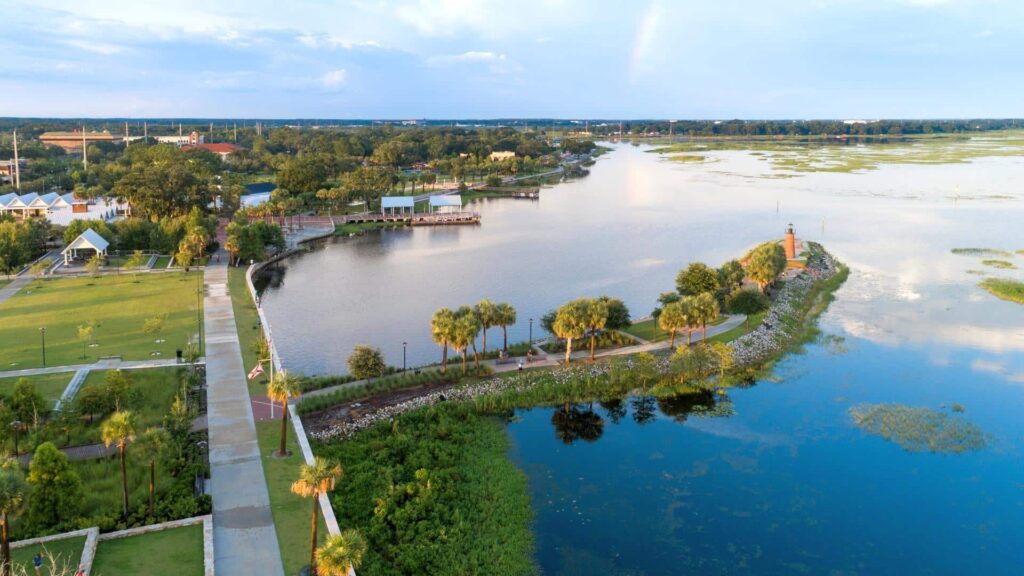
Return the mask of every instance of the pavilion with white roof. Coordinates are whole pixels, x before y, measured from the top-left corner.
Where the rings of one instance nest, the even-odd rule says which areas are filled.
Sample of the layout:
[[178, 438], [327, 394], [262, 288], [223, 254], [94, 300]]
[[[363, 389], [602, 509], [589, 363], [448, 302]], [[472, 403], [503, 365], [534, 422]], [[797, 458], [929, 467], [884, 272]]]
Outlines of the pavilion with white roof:
[[79, 259], [79, 252], [83, 250], [93, 250], [97, 255], [106, 256], [109, 243], [101, 236], [90, 227], [72, 241], [68, 246], [63, 249], [62, 254], [64, 261], [64, 265], [69, 265], [73, 261]]

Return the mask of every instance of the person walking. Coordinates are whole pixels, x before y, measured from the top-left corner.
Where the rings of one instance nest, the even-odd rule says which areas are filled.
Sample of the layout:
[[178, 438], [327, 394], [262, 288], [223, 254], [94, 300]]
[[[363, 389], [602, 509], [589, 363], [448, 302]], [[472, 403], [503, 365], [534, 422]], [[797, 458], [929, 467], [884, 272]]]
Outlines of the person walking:
[[35, 571], [36, 576], [40, 576], [42, 567], [43, 561], [42, 551], [39, 551], [33, 558], [33, 563]]

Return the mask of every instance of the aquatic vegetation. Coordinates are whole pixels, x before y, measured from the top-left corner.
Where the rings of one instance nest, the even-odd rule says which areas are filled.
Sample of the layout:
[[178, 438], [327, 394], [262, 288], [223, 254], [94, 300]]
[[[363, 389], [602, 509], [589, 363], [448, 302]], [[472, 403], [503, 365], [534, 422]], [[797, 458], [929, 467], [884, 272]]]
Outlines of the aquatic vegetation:
[[1012, 263], [1008, 261], [995, 259], [986, 259], [981, 262], [982, 266], [983, 265], [1001, 269], [1016, 269], [1017, 267]]
[[956, 454], [983, 449], [987, 443], [987, 436], [981, 428], [962, 417], [922, 407], [913, 407], [900, 404], [864, 404], [850, 408], [850, 414], [855, 424], [865, 431], [896, 443], [906, 450], [912, 452], [926, 452]]
[[973, 269], [970, 269], [965, 272], [968, 274], [982, 276], [984, 276], [988, 274], [986, 271]]
[[1024, 304], [1024, 282], [1016, 280], [1001, 278], [987, 278], [978, 285], [998, 298], [1009, 301]]
[[676, 154], [678, 155], [673, 155], [668, 158], [669, 160], [677, 162], [698, 163], [707, 161], [707, 157], [703, 155], [689, 154]]
[[988, 248], [953, 248], [950, 253], [957, 255], [970, 256], [978, 256], [1009, 257], [1013, 255], [1009, 252], [1004, 250]]

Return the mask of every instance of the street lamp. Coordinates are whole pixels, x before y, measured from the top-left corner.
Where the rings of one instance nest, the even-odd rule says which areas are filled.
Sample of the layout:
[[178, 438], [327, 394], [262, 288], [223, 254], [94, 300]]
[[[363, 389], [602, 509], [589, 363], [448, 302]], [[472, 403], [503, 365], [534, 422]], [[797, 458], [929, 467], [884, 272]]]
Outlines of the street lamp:
[[19, 434], [21, 423], [19, 420], [13, 420], [10, 424], [14, 432], [14, 444], [15, 452], [14, 456], [18, 458], [19, 452], [19, 446], [18, 448], [19, 440]]
[[42, 358], [42, 365], [45, 369], [46, 365], [45, 342], [46, 327], [40, 327], [41, 340]]
[[407, 342], [403, 341], [402, 346], [403, 344], [403, 372], [407, 371], [406, 370], [406, 356]]

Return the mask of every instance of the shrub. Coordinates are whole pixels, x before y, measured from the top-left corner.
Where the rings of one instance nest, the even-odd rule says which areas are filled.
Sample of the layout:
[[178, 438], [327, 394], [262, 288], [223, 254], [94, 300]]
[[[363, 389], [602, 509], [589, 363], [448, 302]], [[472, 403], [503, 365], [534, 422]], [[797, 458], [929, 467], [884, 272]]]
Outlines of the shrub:
[[759, 291], [740, 288], [731, 293], [726, 300], [726, 308], [729, 313], [751, 315], [764, 311], [769, 307], [770, 303], [769, 298]]
[[379, 349], [364, 344], [360, 344], [355, 347], [353, 352], [349, 357], [347, 361], [350, 373], [357, 379], [367, 379], [379, 377], [383, 375], [386, 369], [386, 365], [382, 354]]

